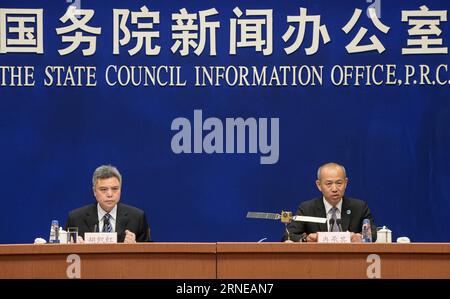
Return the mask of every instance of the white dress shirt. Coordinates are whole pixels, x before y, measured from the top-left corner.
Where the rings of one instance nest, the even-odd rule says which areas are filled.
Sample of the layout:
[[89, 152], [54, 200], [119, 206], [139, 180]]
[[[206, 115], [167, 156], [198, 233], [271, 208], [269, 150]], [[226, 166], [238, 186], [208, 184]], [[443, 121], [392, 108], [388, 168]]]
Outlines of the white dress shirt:
[[[104, 215], [108, 213], [102, 209], [99, 203], [97, 206], [99, 225], [98, 231], [101, 232], [103, 232], [104, 220]], [[111, 217], [110, 218], [110, 223], [112, 227], [112, 232], [115, 232], [116, 224], [117, 208], [117, 204], [109, 213]]]
[[[323, 197], [323, 200], [325, 208], [327, 220], [327, 225], [328, 231], [330, 231], [330, 227], [329, 220], [331, 219], [332, 215], [332, 210], [333, 206]], [[337, 210], [336, 211], [336, 215], [337, 219], [340, 219], [341, 217], [342, 203], [342, 199], [341, 199], [336, 206]]]

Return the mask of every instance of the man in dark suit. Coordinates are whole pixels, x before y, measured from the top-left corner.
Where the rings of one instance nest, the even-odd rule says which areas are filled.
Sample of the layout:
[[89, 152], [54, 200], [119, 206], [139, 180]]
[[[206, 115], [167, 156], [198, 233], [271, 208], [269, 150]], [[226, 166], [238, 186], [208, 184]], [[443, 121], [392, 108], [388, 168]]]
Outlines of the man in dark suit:
[[[293, 221], [287, 226], [287, 230], [283, 237], [284, 241], [292, 241], [297, 242], [301, 241], [312, 242], [317, 242], [317, 232], [330, 231], [347, 231], [351, 232], [351, 242], [361, 242], [361, 232], [364, 219], [369, 219], [371, 224], [372, 236], [372, 241], [376, 241], [376, 227], [373, 218], [366, 202], [344, 196], [345, 191], [348, 181], [344, 166], [334, 163], [327, 163], [318, 169], [316, 184], [317, 188], [322, 192], [322, 197], [320, 197], [301, 203], [295, 215], [327, 218], [327, 223], [318, 223]], [[339, 220], [330, 222], [331, 218]]]
[[144, 211], [134, 207], [120, 203], [122, 177], [118, 170], [114, 166], [108, 165], [104, 165], [97, 168], [94, 172], [92, 181], [93, 183], [93, 192], [97, 202], [74, 210], [70, 212], [66, 223], [66, 227], [78, 227], [79, 237], [84, 238], [84, 232], [117, 232], [117, 238], [118, 242], [130, 243], [150, 241], [149, 228], [147, 220]]

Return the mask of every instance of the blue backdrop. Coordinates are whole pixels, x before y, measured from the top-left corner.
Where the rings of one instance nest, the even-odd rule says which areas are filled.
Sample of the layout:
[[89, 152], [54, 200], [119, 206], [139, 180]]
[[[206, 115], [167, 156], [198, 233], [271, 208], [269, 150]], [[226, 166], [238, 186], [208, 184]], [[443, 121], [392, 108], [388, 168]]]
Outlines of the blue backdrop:
[[[147, 214], [154, 241], [255, 241], [265, 238], [270, 241], [279, 241], [285, 227], [275, 221], [246, 219], [247, 211], [279, 212], [283, 210], [295, 210], [300, 202], [319, 195], [314, 183], [317, 166], [332, 161], [346, 165], [349, 183], [346, 195], [367, 200], [377, 223], [392, 228], [393, 237], [408, 236], [414, 241], [450, 242], [450, 113], [448, 84], [354, 85], [354, 77], [348, 86], [334, 85], [329, 78], [333, 65], [397, 65], [397, 78], [404, 80], [404, 65], [412, 65], [418, 70], [421, 64], [431, 67], [430, 78], [434, 82], [436, 66], [449, 64], [449, 54], [428, 54], [402, 55], [402, 49], [407, 47], [409, 24], [401, 20], [402, 10], [417, 10], [424, 4], [431, 10], [449, 10], [449, 1], [381, 1], [381, 22], [391, 29], [384, 35], [364, 14], [370, 3], [362, 1], [102, 1], [81, 0], [81, 8], [96, 11], [88, 25], [102, 28], [94, 55], [83, 57], [83, 44], [71, 54], [62, 56], [57, 51], [67, 46], [54, 29], [67, 25], [59, 21], [69, 5], [65, 0], [13, 1], [1, 0], [0, 8], [43, 8], [44, 53], [0, 53], [0, 66], [34, 66], [35, 87], [0, 86], [0, 197], [3, 214], [0, 218], [0, 243], [31, 243], [38, 235], [47, 239], [51, 220], [56, 218], [63, 224], [69, 211], [94, 201], [91, 186], [92, 171], [101, 164], [114, 164], [123, 174], [122, 202], [142, 208]], [[261, 165], [259, 154], [173, 154], [171, 122], [179, 116], [193, 120], [194, 109], [202, 109], [204, 118], [279, 118], [280, 155], [277, 164]], [[324, 65], [324, 84], [304, 86], [194, 86], [194, 65], [243, 66]], [[162, 48], [158, 56], [146, 56], [143, 50], [131, 57], [127, 52], [136, 42], [132, 40], [118, 55], [113, 55], [113, 8], [139, 11], [142, 5], [160, 13], [159, 38], [154, 41]], [[184, 8], [193, 13], [215, 7], [219, 14], [211, 19], [220, 21], [221, 26], [217, 31], [217, 56], [210, 56], [208, 46], [202, 55], [172, 53], [172, 14]], [[236, 55], [229, 55], [230, 19], [237, 18], [232, 12], [237, 5], [245, 13], [245, 9], [273, 9], [273, 53], [266, 56], [253, 47], [237, 48]], [[177, 65], [183, 68], [182, 77], [189, 82], [185, 87], [139, 86], [108, 86], [103, 72], [109, 65]], [[304, 49], [311, 44], [312, 27], [307, 27], [303, 45], [289, 56], [282, 50], [293, 42], [283, 42], [282, 37], [288, 28], [287, 15], [298, 15], [300, 6], [308, 9], [308, 15], [321, 15], [321, 24], [325, 24], [331, 40], [327, 45], [320, 39], [317, 54], [306, 55]], [[44, 86], [45, 68], [49, 66], [96, 66], [97, 87], [69, 87]], [[349, 54], [345, 48], [363, 25], [369, 31], [361, 42], [368, 45], [370, 35], [376, 35], [387, 51]], [[340, 29], [350, 20], [355, 8], [363, 9], [363, 14], [348, 35]], [[448, 21], [441, 21], [439, 27], [443, 40], [442, 48], [450, 46], [450, 27]], [[449, 71], [441, 67], [440, 79], [450, 80]]]

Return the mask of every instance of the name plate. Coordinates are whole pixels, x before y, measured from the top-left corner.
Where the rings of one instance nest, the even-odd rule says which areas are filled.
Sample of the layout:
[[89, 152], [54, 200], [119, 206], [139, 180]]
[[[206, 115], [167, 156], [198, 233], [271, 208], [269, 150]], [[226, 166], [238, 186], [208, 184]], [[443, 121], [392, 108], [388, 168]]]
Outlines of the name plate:
[[351, 243], [351, 233], [349, 232], [318, 232], [318, 243]]
[[85, 243], [90, 244], [112, 244], [117, 243], [117, 232], [106, 233], [104, 232], [99, 232], [97, 233], [85, 233]]

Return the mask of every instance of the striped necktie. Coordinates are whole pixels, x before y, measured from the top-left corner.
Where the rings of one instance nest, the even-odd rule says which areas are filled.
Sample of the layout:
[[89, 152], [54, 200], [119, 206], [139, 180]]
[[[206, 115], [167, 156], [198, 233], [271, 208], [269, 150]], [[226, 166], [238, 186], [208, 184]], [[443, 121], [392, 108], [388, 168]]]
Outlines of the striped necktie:
[[340, 230], [338, 225], [336, 221], [337, 221], [337, 216], [336, 211], [337, 213], [337, 209], [336, 207], [332, 207], [331, 212], [332, 212], [331, 217], [334, 221], [333, 220], [333, 225], [331, 231], [334, 232], [339, 232]]
[[112, 226], [110, 222], [111, 217], [112, 216], [108, 213], [104, 215], [103, 220], [103, 230], [101, 231], [106, 232], [112, 232]]

